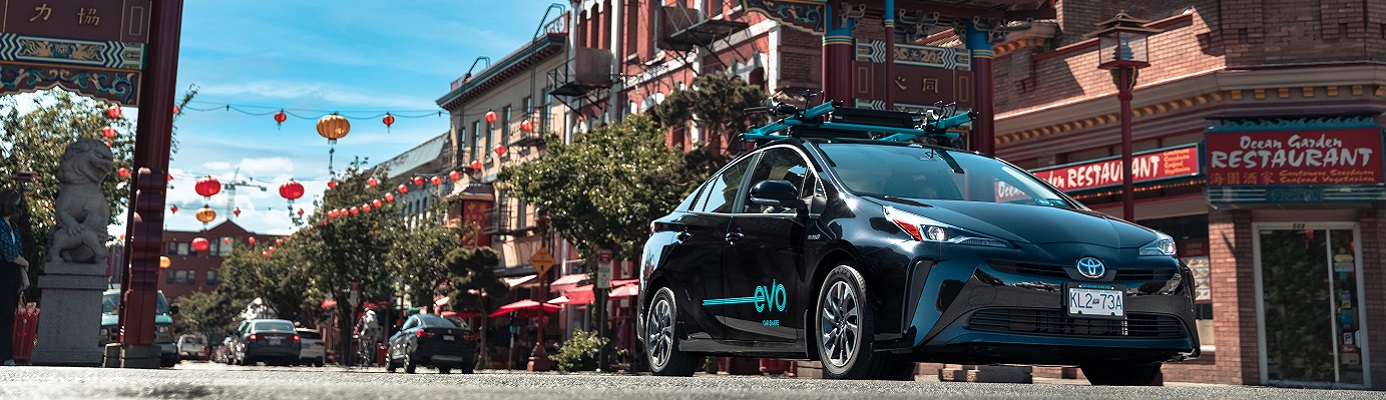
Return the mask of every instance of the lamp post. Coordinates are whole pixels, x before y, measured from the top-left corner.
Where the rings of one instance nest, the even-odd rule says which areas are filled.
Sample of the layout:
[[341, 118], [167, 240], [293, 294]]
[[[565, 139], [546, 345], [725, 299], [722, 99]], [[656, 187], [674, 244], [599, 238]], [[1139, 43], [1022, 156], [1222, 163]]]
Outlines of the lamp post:
[[1148, 21], [1133, 18], [1122, 11], [1111, 19], [1098, 23], [1099, 29], [1086, 36], [1099, 38], [1099, 69], [1109, 70], [1118, 89], [1118, 98], [1120, 102], [1120, 122], [1122, 157], [1122, 187], [1123, 219], [1135, 222], [1132, 155], [1131, 108], [1132, 91], [1136, 81], [1139, 69], [1149, 67], [1147, 40], [1150, 35], [1160, 30], [1144, 27]]

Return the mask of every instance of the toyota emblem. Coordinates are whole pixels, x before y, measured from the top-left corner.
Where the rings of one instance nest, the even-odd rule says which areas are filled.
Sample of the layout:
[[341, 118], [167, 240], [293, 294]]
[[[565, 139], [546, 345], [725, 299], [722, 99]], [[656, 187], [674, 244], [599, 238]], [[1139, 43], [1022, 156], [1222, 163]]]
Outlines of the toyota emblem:
[[1105, 274], [1106, 270], [1104, 263], [1100, 260], [1094, 257], [1083, 257], [1077, 261], [1076, 266], [1079, 273], [1084, 277], [1091, 279], [1099, 279]]

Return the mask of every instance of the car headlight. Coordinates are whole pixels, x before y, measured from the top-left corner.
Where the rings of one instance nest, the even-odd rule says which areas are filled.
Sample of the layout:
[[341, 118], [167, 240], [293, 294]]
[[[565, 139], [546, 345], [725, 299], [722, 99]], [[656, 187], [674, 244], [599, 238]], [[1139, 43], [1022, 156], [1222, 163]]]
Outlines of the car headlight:
[[887, 206], [885, 210], [885, 217], [898, 226], [917, 241], [947, 243], [987, 247], [1008, 248], [1012, 247], [1007, 241], [963, 230], [954, 226]]
[[1168, 256], [1175, 256], [1176, 252], [1175, 243], [1171, 237], [1160, 233], [1157, 239], [1145, 245], [1139, 249], [1139, 255]]

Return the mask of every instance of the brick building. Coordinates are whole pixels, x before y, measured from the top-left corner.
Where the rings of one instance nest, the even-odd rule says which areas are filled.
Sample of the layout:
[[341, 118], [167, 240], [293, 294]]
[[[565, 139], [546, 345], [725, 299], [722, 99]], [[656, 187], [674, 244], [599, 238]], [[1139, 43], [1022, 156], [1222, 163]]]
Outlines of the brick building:
[[[176, 303], [179, 298], [196, 293], [212, 292], [221, 281], [220, 268], [225, 256], [229, 256], [233, 246], [249, 246], [248, 239], [253, 238], [261, 249], [273, 244], [280, 236], [266, 235], [249, 232], [232, 221], [227, 220], [205, 231], [165, 231], [163, 237], [164, 256], [170, 258], [170, 266], [159, 270], [158, 277], [159, 287], [171, 303]], [[197, 238], [208, 239], [209, 247], [206, 251], [196, 251], [191, 244]]]

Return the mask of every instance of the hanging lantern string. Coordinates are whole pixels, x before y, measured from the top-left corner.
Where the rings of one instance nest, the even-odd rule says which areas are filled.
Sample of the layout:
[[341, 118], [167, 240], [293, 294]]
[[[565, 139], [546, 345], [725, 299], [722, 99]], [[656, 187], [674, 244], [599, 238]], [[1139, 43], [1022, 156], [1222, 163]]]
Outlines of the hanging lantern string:
[[[194, 101], [181, 109], [187, 111], [209, 112], [214, 111], [232, 111], [251, 116], [268, 116], [283, 111], [286, 116], [302, 119], [316, 119], [325, 114], [337, 113], [345, 118], [356, 120], [377, 119], [388, 115], [398, 118], [414, 118], [441, 117], [445, 115], [445, 110], [389, 110], [383, 111], [367, 110], [345, 111], [285, 108], [280, 107], [209, 103]], [[466, 116], [479, 116], [485, 114], [485, 110], [473, 113], [467, 113]], [[192, 103], [211, 105], [217, 105], [198, 107]]]

